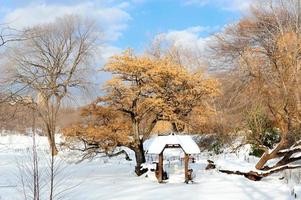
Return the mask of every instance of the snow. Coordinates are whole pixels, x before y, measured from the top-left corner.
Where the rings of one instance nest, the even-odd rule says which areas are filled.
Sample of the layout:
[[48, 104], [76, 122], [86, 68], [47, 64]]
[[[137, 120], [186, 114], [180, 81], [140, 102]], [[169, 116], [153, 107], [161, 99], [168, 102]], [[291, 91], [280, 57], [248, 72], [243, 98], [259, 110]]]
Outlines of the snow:
[[284, 153], [297, 150], [300, 150], [301, 148], [300, 146], [294, 146], [296, 147], [287, 148], [289, 149], [284, 149], [279, 151], [280, 153]]
[[190, 154], [199, 154], [200, 152], [200, 150], [198, 146], [189, 135], [181, 135], [169, 134], [171, 135], [163, 136], [156, 136], [151, 143], [149, 147], [147, 152], [150, 154], [160, 154], [163, 150], [166, 145], [180, 145], [185, 152], [185, 153]]
[[[183, 183], [184, 177], [183, 162], [176, 157], [183, 154], [181, 149], [168, 149], [164, 154], [164, 169], [169, 173], [169, 180], [164, 184], [158, 184], [153, 171], [148, 171], [146, 175], [138, 177], [133, 173], [135, 161], [126, 161], [123, 156], [112, 158], [99, 157], [91, 161], [86, 161], [76, 164], [77, 158], [77, 154], [72, 151], [62, 151], [57, 158], [62, 169], [62, 173], [57, 176], [61, 180], [58, 185], [60, 190], [70, 189], [64, 193], [64, 199], [81, 200], [94, 200], [98, 199], [107, 200], [138, 200], [142, 199], [147, 200], [167, 199], [178, 200], [186, 199], [193, 200], [200, 200], [230, 199], [239, 200], [271, 200], [290, 200], [295, 199], [294, 195], [300, 198], [300, 185], [289, 185], [285, 179], [281, 180], [279, 178], [284, 174], [276, 174], [261, 181], [257, 182], [251, 181], [241, 176], [224, 174], [214, 170], [205, 170], [207, 163], [207, 159], [214, 160], [218, 168], [222, 168], [243, 169], [248, 170], [253, 169], [256, 158], [246, 155], [243, 151], [237, 154], [224, 154], [212, 156], [206, 153], [195, 156], [197, 163], [190, 163], [188, 167], [193, 168], [196, 175], [194, 183], [190, 184]], [[20, 174], [17, 163], [21, 161], [30, 163], [29, 154], [30, 156], [31, 138], [27, 136], [16, 135], [12, 136], [0, 136], [0, 156], [0, 200], [12, 200], [23, 199], [20, 182], [18, 178]], [[47, 138], [38, 136], [38, 152], [40, 156], [40, 167], [43, 172], [47, 170]], [[152, 165], [151, 154], [147, 158], [146, 168]], [[43, 190], [44, 199], [46, 199], [47, 191]], [[127, 149], [131, 157], [134, 158], [133, 153]]]
[[301, 196], [301, 186], [295, 186], [293, 189], [293, 193], [294, 197], [299, 199]]
[[290, 157], [293, 158], [297, 158], [301, 157], [301, 152], [299, 152], [294, 154]]
[[[18, 134], [0, 134], [0, 150], [9, 150], [13, 149], [17, 150], [28, 149], [32, 148], [32, 137], [30, 136]], [[48, 150], [48, 141], [46, 137], [42, 136], [36, 135], [36, 140], [37, 148], [41, 149]], [[56, 141], [59, 142], [61, 141], [60, 135], [56, 135]]]

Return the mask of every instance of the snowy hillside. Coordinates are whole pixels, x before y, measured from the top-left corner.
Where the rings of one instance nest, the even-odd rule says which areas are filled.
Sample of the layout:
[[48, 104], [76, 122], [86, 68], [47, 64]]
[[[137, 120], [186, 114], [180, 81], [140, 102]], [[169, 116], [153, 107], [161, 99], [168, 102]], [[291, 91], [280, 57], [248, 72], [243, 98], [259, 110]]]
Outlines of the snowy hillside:
[[[277, 200], [295, 199], [293, 192], [293, 187], [297, 191], [299, 187], [297, 186], [298, 181], [293, 181], [293, 177], [297, 177], [296, 173], [277, 174], [257, 182], [251, 181], [241, 176], [223, 174], [213, 170], [205, 170], [207, 159], [211, 159], [215, 161], [219, 167], [241, 169], [252, 169], [256, 160], [252, 157], [247, 156], [245, 150], [237, 154], [223, 154], [212, 157], [205, 153], [196, 158], [196, 163], [190, 165], [196, 173], [196, 178], [193, 184], [187, 184], [183, 183], [183, 163], [176, 158], [181, 156], [181, 151], [169, 150], [165, 154], [165, 168], [169, 173], [170, 178], [168, 182], [164, 184], [158, 184], [155, 178], [154, 173], [149, 171], [145, 176], [137, 177], [134, 173], [134, 161], [125, 161], [123, 156], [110, 159], [103, 157], [92, 160], [79, 163], [72, 162], [75, 152], [65, 151], [60, 153], [57, 161], [61, 169], [58, 175], [58, 182], [56, 192], [60, 193], [57, 198], [77, 200], [94, 200], [101, 199], [105, 200], [109, 199], [120, 200], [145, 200], [168, 199], [183, 200], [181, 199], [198, 200], [230, 199], [245, 200], [258, 199], [262, 200], [279, 199]], [[12, 136], [0, 136], [0, 200], [7, 200], [24, 199], [22, 195], [22, 185], [20, 181], [20, 169], [21, 163], [30, 163], [31, 139], [29, 136], [12, 135]], [[43, 137], [38, 137], [38, 150], [40, 157], [40, 166], [43, 171], [47, 171], [47, 139]], [[148, 165], [150, 165], [154, 157], [148, 156]], [[44, 189], [46, 195], [47, 193], [47, 185]]]

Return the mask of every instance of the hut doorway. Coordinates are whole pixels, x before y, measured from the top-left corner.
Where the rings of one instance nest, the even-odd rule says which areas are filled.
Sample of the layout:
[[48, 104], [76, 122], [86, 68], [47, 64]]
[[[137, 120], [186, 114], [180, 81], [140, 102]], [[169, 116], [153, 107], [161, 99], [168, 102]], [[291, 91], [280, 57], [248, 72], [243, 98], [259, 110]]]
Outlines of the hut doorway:
[[158, 136], [154, 139], [149, 148], [148, 153], [150, 154], [154, 154], [158, 155], [158, 160], [156, 163], [156, 169], [155, 171], [156, 177], [159, 183], [161, 183], [168, 178], [166, 172], [163, 167], [164, 165], [164, 153], [165, 149], [181, 149], [184, 153], [184, 179], [187, 184], [192, 178], [192, 169], [189, 169], [189, 161], [191, 154], [199, 154], [200, 152], [199, 148], [197, 145], [190, 136], [186, 135], [177, 135], [173, 133], [172, 134], [165, 136]]

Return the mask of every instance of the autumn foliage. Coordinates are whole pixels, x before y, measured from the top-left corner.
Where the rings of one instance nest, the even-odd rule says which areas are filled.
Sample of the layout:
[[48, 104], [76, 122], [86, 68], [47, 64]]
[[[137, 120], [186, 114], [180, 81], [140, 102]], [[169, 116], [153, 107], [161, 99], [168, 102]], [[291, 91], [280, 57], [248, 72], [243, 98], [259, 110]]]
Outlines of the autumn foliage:
[[[66, 139], [64, 145], [71, 149], [82, 151], [85, 158], [92, 158], [96, 155], [102, 154], [109, 156], [124, 154], [129, 158], [126, 152], [118, 147], [127, 147], [134, 152], [136, 162], [135, 173], [140, 176], [146, 171], [141, 167], [145, 160], [144, 142], [153, 135], [174, 133], [181, 134], [217, 134], [212, 137], [219, 149], [219, 142], [227, 137], [229, 141], [238, 135], [245, 138], [239, 146], [250, 144], [259, 148], [261, 157], [255, 167], [263, 173], [253, 172], [227, 172], [246, 176], [256, 180], [285, 169], [301, 168], [297, 162], [301, 159], [301, 48], [301, 0], [266, 0], [252, 5], [248, 13], [235, 23], [229, 24], [218, 33], [207, 38], [208, 52], [203, 52], [211, 59], [203, 62], [204, 56], [194, 49], [164, 40], [163, 35], [158, 35], [144, 53], [136, 54], [131, 48], [111, 57], [101, 69], [112, 77], [103, 85], [100, 96], [81, 108], [71, 105], [64, 108], [67, 99], [88, 88], [90, 66], [94, 56], [94, 49], [100, 34], [95, 32], [93, 23], [87, 23], [74, 16], [66, 17], [45, 25], [39, 25], [22, 31], [21, 38], [13, 41], [17, 43], [4, 51], [8, 56], [2, 63], [10, 67], [0, 80], [5, 80], [0, 92], [0, 112], [10, 114], [0, 116], [0, 127], [4, 130], [13, 130], [23, 132], [33, 125], [47, 135], [53, 157], [58, 153], [55, 135], [61, 131]], [[209, 74], [203, 68], [204, 63], [227, 70], [219, 73]], [[9, 41], [0, 32], [0, 48]]]
[[[92, 146], [94, 145], [96, 148], [90, 150], [100, 150], [106, 153], [113, 152], [116, 147], [123, 145], [127, 145], [129, 139], [127, 137], [130, 127], [129, 123], [117, 112], [112, 109], [107, 107], [97, 106], [95, 104], [91, 104], [81, 110], [81, 114], [80, 118], [77, 123], [74, 123], [67, 127], [63, 129], [64, 135], [70, 140], [76, 138], [83, 142], [85, 145]], [[88, 153], [96, 153], [92, 151]]]
[[104, 95], [100, 97], [93, 103], [85, 108], [82, 113], [86, 120], [85, 123], [75, 125], [66, 129], [65, 134], [69, 136], [73, 136], [79, 139], [87, 141], [86, 144], [94, 144], [99, 140], [99, 148], [104, 149], [113, 149], [117, 146], [125, 145], [135, 152], [136, 160], [137, 164], [136, 169], [136, 174], [141, 175], [141, 165], [145, 160], [143, 142], [151, 136], [155, 130], [159, 132], [163, 122], [168, 122], [173, 131], [181, 132], [189, 130], [189, 119], [192, 112], [207, 113], [211, 111], [211, 103], [214, 97], [219, 94], [218, 85], [217, 81], [209, 78], [202, 72], [190, 72], [183, 66], [173, 61], [172, 57], [166, 56], [158, 59], [145, 55], [137, 56], [130, 50], [126, 50], [122, 55], [113, 56], [104, 68], [104, 70], [113, 74], [112, 79], [107, 82], [103, 89]]
[[[301, 43], [300, 30], [300, 10], [298, 10], [298, 1], [268, 1], [266, 5], [258, 6], [253, 7], [249, 16], [244, 17], [236, 24], [231, 25], [226, 28], [224, 32], [216, 35], [218, 45], [215, 49], [219, 56], [230, 62], [233, 67], [233, 76], [236, 81], [233, 85], [231, 102], [232, 106], [232, 110], [240, 107], [240, 111], [249, 109], [253, 106], [260, 106], [267, 117], [274, 127], [280, 129], [280, 142], [275, 145], [271, 150], [267, 147], [264, 147], [265, 151], [261, 158], [256, 165], [256, 169], [265, 170], [278, 169], [298, 160], [299, 156], [294, 156], [294, 153], [301, 151], [299, 144], [296, 139], [300, 132], [301, 115], [300, 80], [301, 71], [300, 64], [300, 47]], [[268, 161], [276, 159], [276, 164], [272, 165], [268, 165]]]

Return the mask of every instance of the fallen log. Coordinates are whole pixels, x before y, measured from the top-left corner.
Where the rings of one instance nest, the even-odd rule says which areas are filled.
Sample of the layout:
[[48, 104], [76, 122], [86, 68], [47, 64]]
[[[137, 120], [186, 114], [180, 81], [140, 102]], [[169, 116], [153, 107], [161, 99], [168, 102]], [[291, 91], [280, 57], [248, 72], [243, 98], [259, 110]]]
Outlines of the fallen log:
[[242, 172], [238, 171], [224, 170], [218, 170], [223, 173], [230, 174], [241, 175], [251, 180], [256, 181], [260, 181], [264, 176], [261, 175], [263, 174], [257, 174], [259, 173], [251, 171], [249, 172]]
[[218, 171], [222, 173], [231, 174], [240, 175], [245, 177], [249, 179], [250, 180], [255, 181], [259, 181], [263, 178], [275, 173], [288, 169], [294, 169], [301, 168], [301, 165], [283, 165], [285, 166], [280, 166], [266, 171], [256, 172], [255, 171], [243, 172], [238, 171], [226, 170], [221, 169]]

